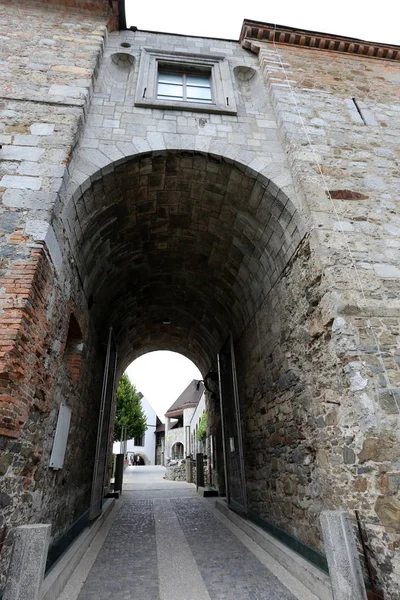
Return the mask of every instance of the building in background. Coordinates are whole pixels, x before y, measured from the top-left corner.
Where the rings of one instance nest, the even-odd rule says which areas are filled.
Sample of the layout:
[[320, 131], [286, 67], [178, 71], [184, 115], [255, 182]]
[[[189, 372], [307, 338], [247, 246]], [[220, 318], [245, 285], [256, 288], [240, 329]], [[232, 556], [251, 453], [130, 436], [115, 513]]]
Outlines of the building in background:
[[200, 398], [193, 414], [190, 421], [190, 445], [189, 452], [193, 458], [200, 452], [206, 452], [206, 447], [205, 440], [198, 440], [198, 433], [200, 424], [203, 414], [206, 410], [206, 406], [205, 393], [203, 392]]
[[124, 450], [122, 442], [114, 442], [113, 447], [113, 453], [117, 454], [125, 451], [127, 455], [129, 464], [153, 465], [157, 463], [155, 462], [156, 450], [156, 427], [158, 417], [150, 404], [140, 391], [139, 394], [144, 412], [146, 416], [147, 429], [144, 435], [140, 437], [131, 439], [126, 441], [126, 447]]
[[161, 422], [161, 420], [157, 417], [155, 434], [156, 440], [156, 460], [155, 465], [165, 465], [165, 424]]
[[165, 427], [165, 458], [174, 460], [184, 458], [191, 453], [191, 421], [202, 398], [205, 403], [204, 396], [204, 386], [201, 381], [194, 379], [165, 413], [166, 420]]

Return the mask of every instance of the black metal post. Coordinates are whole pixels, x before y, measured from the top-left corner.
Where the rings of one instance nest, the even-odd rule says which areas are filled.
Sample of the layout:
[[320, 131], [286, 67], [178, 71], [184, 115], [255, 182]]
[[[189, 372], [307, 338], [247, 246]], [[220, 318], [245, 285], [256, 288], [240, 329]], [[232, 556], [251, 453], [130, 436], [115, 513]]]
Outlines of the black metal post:
[[119, 491], [121, 494], [122, 492], [124, 465], [125, 456], [122, 452], [122, 454], [117, 454], [116, 457], [115, 471], [114, 486], [114, 491]]
[[204, 487], [204, 466], [203, 453], [197, 453], [196, 456], [196, 486], [197, 490], [200, 487]]

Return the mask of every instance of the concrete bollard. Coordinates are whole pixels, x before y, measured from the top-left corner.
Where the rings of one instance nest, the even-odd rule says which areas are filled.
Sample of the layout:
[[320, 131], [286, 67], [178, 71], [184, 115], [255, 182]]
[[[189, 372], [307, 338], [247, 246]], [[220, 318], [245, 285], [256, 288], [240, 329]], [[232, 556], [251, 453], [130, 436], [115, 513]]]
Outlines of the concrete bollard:
[[353, 531], [348, 514], [344, 511], [323, 511], [320, 516], [324, 545], [332, 586], [334, 600], [367, 600], [367, 596]]
[[41, 588], [44, 576], [51, 530], [51, 524], [33, 524], [17, 527], [15, 531], [15, 536], [7, 582], [3, 597], [3, 600], [39, 600]]

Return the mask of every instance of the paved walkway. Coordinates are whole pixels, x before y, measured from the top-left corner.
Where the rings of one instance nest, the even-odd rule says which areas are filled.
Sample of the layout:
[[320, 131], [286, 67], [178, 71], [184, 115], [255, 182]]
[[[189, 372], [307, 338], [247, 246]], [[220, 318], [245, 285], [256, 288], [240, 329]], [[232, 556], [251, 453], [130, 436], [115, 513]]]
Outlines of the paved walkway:
[[164, 471], [163, 467], [128, 467], [125, 473], [124, 493], [106, 528], [102, 539], [89, 550], [87, 560], [81, 565], [59, 600], [270, 600], [311, 600], [315, 597], [232, 524], [215, 510], [214, 501], [198, 498], [194, 486], [181, 482], [170, 482], [163, 479]]

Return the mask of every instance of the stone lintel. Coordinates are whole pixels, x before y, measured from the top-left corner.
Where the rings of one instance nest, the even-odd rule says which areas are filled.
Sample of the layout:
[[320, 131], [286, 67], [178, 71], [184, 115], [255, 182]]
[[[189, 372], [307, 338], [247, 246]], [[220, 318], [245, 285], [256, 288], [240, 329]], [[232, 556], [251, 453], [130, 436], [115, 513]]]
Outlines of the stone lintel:
[[393, 61], [400, 61], [400, 46], [366, 41], [348, 37], [293, 28], [285, 26], [248, 20], [244, 20], [239, 40], [244, 48], [252, 51], [258, 54], [260, 42], [267, 42], [295, 46], [317, 50], [351, 54], [368, 58], [378, 58]]

